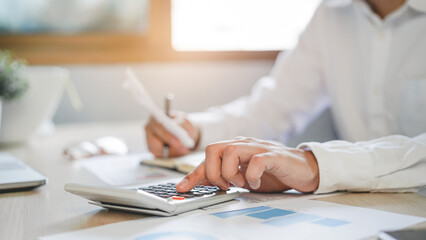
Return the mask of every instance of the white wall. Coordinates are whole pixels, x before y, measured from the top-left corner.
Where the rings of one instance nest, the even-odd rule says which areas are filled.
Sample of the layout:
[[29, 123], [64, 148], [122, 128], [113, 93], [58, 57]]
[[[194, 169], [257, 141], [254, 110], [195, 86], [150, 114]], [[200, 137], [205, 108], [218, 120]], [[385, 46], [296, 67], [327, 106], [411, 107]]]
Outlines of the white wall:
[[[113, 121], [128, 120], [146, 120], [148, 112], [135, 103], [132, 98], [121, 86], [126, 66], [131, 66], [159, 106], [163, 106], [164, 96], [169, 92], [173, 92], [175, 96], [173, 108], [188, 112], [200, 111], [214, 105], [223, 104], [249, 93], [252, 86], [259, 78], [268, 74], [273, 65], [273, 61], [258, 60], [256, 61], [202, 62], [170, 63], [152, 63], [121, 65], [99, 65], [65, 66], [70, 72], [71, 79], [75, 85], [83, 103], [83, 109], [79, 112], [75, 112], [65, 94], [53, 119], [56, 124], [79, 122]], [[326, 111], [317, 121], [312, 124], [304, 134], [293, 139], [288, 145], [295, 146], [300, 142], [309, 140], [324, 141], [335, 138], [330, 112]]]

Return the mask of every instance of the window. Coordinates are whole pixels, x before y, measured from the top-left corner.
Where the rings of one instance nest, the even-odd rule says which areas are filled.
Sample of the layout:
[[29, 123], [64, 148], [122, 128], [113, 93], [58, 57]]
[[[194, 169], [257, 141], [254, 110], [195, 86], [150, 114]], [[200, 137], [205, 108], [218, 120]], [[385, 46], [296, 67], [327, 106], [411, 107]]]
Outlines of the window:
[[[19, 57], [26, 59], [30, 64], [115, 63], [121, 62], [168, 61], [231, 60], [248, 59], [274, 59], [280, 49], [290, 49], [295, 43], [298, 35], [310, 18], [319, 0], [150, 0], [72, 0], [5, 0], [0, 9], [0, 49], [11, 49]], [[60, 3], [69, 5], [61, 8]], [[101, 7], [103, 11], [94, 11]]]
[[172, 43], [175, 50], [182, 51], [264, 51], [292, 49], [297, 42], [298, 36], [311, 18], [321, 0], [203, 0], [172, 0]]
[[2, 0], [0, 7], [0, 33], [19, 34], [50, 33], [58, 33], [67, 34], [87, 32], [146, 32], [148, 25], [148, 20], [149, 0], [128, 0], [124, 1], [118, 0], [75, 0], [71, 1], [67, 0]]

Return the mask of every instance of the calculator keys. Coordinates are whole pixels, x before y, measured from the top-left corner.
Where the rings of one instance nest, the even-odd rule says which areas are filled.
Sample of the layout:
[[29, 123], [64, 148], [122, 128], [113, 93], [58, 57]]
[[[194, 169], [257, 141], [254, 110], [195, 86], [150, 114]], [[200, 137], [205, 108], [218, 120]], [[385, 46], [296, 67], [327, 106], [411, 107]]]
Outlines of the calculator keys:
[[205, 194], [198, 192], [193, 192], [192, 194], [197, 197], [203, 196]]
[[188, 192], [184, 193], [180, 193], [176, 191], [176, 184], [174, 183], [168, 183], [164, 184], [161, 184], [144, 187], [138, 189], [157, 196], [163, 198], [170, 198], [170, 197], [175, 200], [181, 200], [194, 198], [199, 197], [201, 197], [205, 195], [210, 195], [221, 191], [218, 187], [214, 186], [203, 186], [201, 185], [197, 186], [193, 189]]

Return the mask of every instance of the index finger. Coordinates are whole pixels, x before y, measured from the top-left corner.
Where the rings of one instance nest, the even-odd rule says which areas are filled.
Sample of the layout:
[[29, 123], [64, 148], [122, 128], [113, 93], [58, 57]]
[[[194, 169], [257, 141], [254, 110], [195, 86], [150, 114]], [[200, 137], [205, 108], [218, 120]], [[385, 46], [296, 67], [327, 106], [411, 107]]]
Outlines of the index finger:
[[187, 192], [189, 191], [198, 185], [201, 181], [206, 180], [205, 167], [205, 162], [203, 162], [198, 166], [190, 173], [185, 176], [184, 179], [179, 182], [176, 186], [176, 190], [179, 192]]
[[164, 144], [151, 130], [147, 128], [145, 132], [146, 136], [146, 140], [148, 147], [149, 151], [156, 157], [162, 157], [162, 152]]

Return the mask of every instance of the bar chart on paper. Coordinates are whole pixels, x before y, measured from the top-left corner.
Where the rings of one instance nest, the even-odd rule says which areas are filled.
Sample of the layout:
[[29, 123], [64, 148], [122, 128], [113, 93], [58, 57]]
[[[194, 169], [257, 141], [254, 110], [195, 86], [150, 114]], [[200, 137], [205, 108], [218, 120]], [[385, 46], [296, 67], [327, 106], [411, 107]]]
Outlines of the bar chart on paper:
[[[251, 228], [264, 229], [262, 226], [270, 226], [278, 230], [278, 228], [285, 228], [291, 226], [308, 229], [310, 228], [304, 224], [311, 224], [327, 229], [327, 228], [331, 229], [349, 224], [349, 221], [333, 218], [324, 217], [317, 215], [313, 215], [295, 211], [267, 206], [258, 206], [256, 207], [213, 213], [206, 217], [213, 216], [213, 221], [216, 220], [222, 221], [222, 224], [230, 226], [235, 226], [239, 223], [247, 223]], [[209, 234], [204, 232], [175, 230], [176, 231], [169, 231], [159, 232], [138, 237], [134, 240], [174, 239], [200, 239], [211, 240], [222, 239], [222, 237], [218, 238], [213, 234]]]
[[219, 211], [216, 209], [203, 211], [199, 211], [198, 214], [163, 218], [155, 218], [151, 220], [144, 219], [111, 224], [96, 228], [91, 228], [79, 231], [44, 237], [43, 240], [68, 240], [73, 239], [86, 240], [100, 239], [119, 240], [154, 240], [177, 239], [197, 240], [236, 239], [301, 239], [360, 239], [377, 235], [380, 231], [390, 229], [401, 229], [425, 221], [425, 218], [398, 214], [370, 209], [337, 204], [315, 200], [299, 199], [286, 200], [255, 204], [228, 205]]
[[249, 208], [230, 211], [221, 212], [210, 214], [223, 219], [241, 217], [258, 219], [259, 223], [279, 227], [285, 227], [290, 225], [304, 223], [308, 223], [315, 224], [320, 226], [332, 228], [342, 226], [350, 223], [349, 221], [332, 218], [323, 217], [316, 215], [307, 214], [299, 212], [277, 208], [275, 208], [264, 206], [255, 207]]
[[336, 204], [313, 200], [296, 200], [292, 201], [279, 201], [269, 204], [247, 206], [246, 208], [232, 209], [208, 213], [203, 215], [184, 217], [155, 228], [132, 239], [139, 240], [166, 239], [206, 239], [210, 240], [221, 239], [282, 239], [284, 235], [289, 239], [358, 239], [373, 236], [384, 229], [402, 228], [421, 221], [421, 218], [368, 209]]

